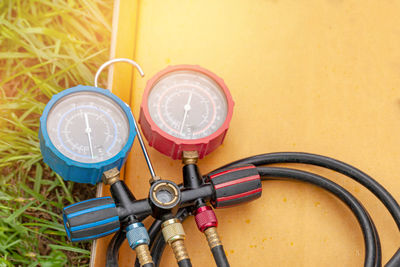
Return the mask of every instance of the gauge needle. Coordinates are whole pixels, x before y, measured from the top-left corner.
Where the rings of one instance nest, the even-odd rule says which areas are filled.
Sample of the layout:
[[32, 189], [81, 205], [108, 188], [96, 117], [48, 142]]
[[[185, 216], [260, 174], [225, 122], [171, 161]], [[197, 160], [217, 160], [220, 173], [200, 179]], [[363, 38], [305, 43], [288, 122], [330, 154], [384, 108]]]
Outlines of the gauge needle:
[[193, 92], [191, 92], [191, 93], [186, 104], [184, 106], [184, 111], [185, 111], [184, 113], [183, 120], [181, 124], [180, 130], [180, 134], [184, 133], [183, 132], [183, 129], [187, 115], [190, 110], [191, 110], [191, 106], [190, 105], [193, 94]]
[[92, 160], [94, 158], [93, 151], [92, 143], [91, 138], [91, 129], [89, 125], [89, 121], [88, 118], [87, 113], [84, 113], [86, 127], [85, 132], [87, 133], [89, 142], [89, 146]]

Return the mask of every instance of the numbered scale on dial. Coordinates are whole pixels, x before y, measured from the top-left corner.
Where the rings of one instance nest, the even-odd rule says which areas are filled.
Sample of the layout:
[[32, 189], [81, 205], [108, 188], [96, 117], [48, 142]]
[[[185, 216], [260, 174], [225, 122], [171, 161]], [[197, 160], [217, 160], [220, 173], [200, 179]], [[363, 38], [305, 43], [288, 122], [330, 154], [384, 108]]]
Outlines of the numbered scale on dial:
[[223, 80], [211, 72], [198, 66], [186, 65], [170, 66], [156, 75], [147, 83], [142, 102], [139, 123], [141, 124], [142, 130], [150, 145], [154, 147], [161, 152], [175, 159], [180, 159], [183, 151], [198, 151], [200, 159], [215, 150], [223, 141], [231, 120], [233, 109], [233, 101], [228, 89]]
[[133, 118], [129, 107], [117, 97], [107, 90], [88, 86], [78, 86], [63, 91], [52, 98], [47, 105], [40, 120], [40, 144], [44, 160], [50, 167], [65, 179], [83, 183], [90, 183], [94, 184], [100, 181], [103, 172], [114, 167], [120, 168], [124, 162], [133, 142], [136, 133], [134, 129]]

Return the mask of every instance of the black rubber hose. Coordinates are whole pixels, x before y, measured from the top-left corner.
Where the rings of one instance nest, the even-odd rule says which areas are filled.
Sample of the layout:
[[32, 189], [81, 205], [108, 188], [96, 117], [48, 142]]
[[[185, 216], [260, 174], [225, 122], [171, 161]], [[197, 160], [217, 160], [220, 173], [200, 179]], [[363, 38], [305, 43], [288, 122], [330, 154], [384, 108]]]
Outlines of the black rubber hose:
[[398, 249], [394, 256], [393, 256], [385, 266], [386, 267], [398, 267], [400, 262], [400, 249]]
[[368, 213], [367, 214], [369, 217], [369, 219], [373, 227], [375, 239], [376, 247], [377, 247], [376, 256], [376, 266], [382, 267], [382, 254], [380, 238], [375, 225], [372, 219]]
[[151, 254], [155, 267], [159, 267], [160, 261], [161, 263], [161, 258], [165, 248], [166, 244], [162, 234], [160, 230], [158, 233], [158, 234], [153, 242], [153, 246], [151, 248]]
[[192, 267], [192, 265], [190, 259], [185, 259], [180, 261], [179, 260], [178, 265], [180, 267]]
[[358, 200], [346, 190], [332, 181], [315, 174], [303, 171], [285, 168], [261, 167], [257, 167], [259, 173], [263, 180], [268, 180], [269, 177], [273, 177], [274, 181], [277, 178], [285, 178], [297, 180], [313, 184], [325, 189], [335, 195], [347, 205], [355, 215], [360, 225], [364, 237], [365, 253], [364, 267], [378, 267], [377, 255], [378, 247], [374, 232], [374, 227], [368, 214]]
[[150, 239], [150, 243], [149, 247], [151, 247], [153, 243], [153, 241], [157, 235], [161, 228], [162, 221], [160, 220], [154, 220], [154, 221], [150, 227], [148, 231], [148, 232]]
[[[390, 193], [382, 186], [370, 176], [358, 169], [350, 165], [332, 158], [314, 154], [298, 152], [281, 152], [279, 153], [271, 153], [254, 156], [232, 162], [218, 169], [221, 169], [229, 166], [245, 164], [251, 164], [258, 166], [279, 163], [297, 163], [314, 165], [326, 168], [343, 174], [353, 179], [367, 188], [384, 204], [391, 214], [400, 230], [400, 206]], [[400, 267], [400, 260], [398, 265]]]
[[124, 230], [120, 229], [113, 237], [110, 242], [108, 246], [106, 257], [106, 267], [117, 267], [118, 265], [118, 258], [119, 250], [126, 237], [126, 233]]
[[224, 250], [222, 244], [211, 249], [211, 251], [213, 255], [215, 262], [218, 267], [228, 267], [230, 266], [226, 256], [226, 254]]
[[[239, 160], [226, 165], [220, 169], [230, 166], [244, 164], [252, 164], [258, 166], [279, 163], [297, 163], [314, 165], [330, 169], [345, 175], [353, 179], [370, 190], [386, 207], [392, 216], [400, 231], [400, 207], [398, 203], [387, 190], [370, 176], [358, 169], [348, 164], [325, 156], [307, 153], [297, 152], [281, 152], [279, 153], [271, 153], [254, 156]], [[400, 248], [396, 252], [385, 266], [388, 267], [396, 267], [400, 266]]]

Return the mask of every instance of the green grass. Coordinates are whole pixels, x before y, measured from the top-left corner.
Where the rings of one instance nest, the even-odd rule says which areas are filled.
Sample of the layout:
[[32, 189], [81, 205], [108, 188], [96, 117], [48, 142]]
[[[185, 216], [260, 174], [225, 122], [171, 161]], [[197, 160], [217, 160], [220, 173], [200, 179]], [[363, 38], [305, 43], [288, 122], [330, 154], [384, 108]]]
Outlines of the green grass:
[[67, 241], [60, 214], [62, 208], [66, 205], [95, 195], [95, 187], [65, 182], [42, 162], [38, 139], [39, 118], [47, 102], [52, 95], [64, 89], [80, 84], [93, 85], [94, 75], [98, 67], [108, 59], [111, 30], [111, 21], [113, 0], [2, 0], [0, 4], [0, 266], [87, 266], [89, 257], [89, 244], [72, 244]]

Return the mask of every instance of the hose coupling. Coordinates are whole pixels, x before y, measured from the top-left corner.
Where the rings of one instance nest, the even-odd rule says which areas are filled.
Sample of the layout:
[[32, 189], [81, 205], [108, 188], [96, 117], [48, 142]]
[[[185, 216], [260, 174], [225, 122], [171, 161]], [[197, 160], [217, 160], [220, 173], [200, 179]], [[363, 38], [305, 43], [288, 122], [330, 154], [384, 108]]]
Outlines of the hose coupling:
[[127, 233], [126, 234], [127, 239], [130, 247], [135, 250], [136, 253], [140, 264], [142, 266], [146, 264], [151, 263], [152, 265], [153, 262], [148, 246], [150, 242], [150, 239], [146, 229], [142, 223], [140, 222], [135, 222], [137, 223], [130, 224], [126, 229]]
[[175, 218], [174, 219], [170, 219], [163, 222], [161, 226], [162, 227], [162, 231], [165, 242], [169, 244], [173, 250], [177, 262], [179, 262], [185, 259], [189, 259], [189, 257], [186, 248], [184, 244], [185, 234], [183, 227], [179, 219]]
[[211, 227], [217, 227], [218, 225], [218, 221], [216, 216], [212, 208], [208, 206], [204, 206], [200, 207], [194, 212], [195, 216], [195, 221], [199, 230], [202, 232]]
[[204, 232], [206, 236], [206, 238], [208, 242], [210, 249], [214, 249], [213, 248], [218, 246], [222, 246], [222, 243], [220, 239], [219, 238], [216, 227], [211, 227], [207, 229]]
[[141, 267], [147, 264], [151, 264], [153, 265], [154, 263], [151, 256], [148, 245], [146, 244], [142, 244], [144, 245], [138, 245], [135, 249], [136, 255], [139, 261]]

